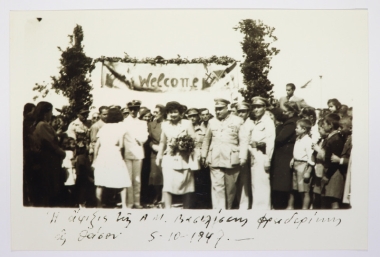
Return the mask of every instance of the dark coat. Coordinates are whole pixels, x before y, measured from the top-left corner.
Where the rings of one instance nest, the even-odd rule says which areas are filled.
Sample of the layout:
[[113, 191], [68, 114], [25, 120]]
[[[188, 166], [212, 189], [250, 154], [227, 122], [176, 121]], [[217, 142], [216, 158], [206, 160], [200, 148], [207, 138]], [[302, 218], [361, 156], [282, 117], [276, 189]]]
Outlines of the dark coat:
[[325, 157], [324, 161], [325, 175], [329, 180], [326, 186], [322, 186], [322, 195], [324, 196], [333, 197], [338, 199], [342, 199], [343, 195], [344, 187], [344, 176], [341, 170], [342, 166], [338, 163], [332, 163], [331, 160], [332, 153], [340, 157], [343, 150], [344, 145], [344, 141], [342, 136], [339, 132], [334, 132], [328, 136], [323, 142], [322, 147], [325, 151]]
[[37, 125], [33, 133], [34, 143], [39, 150], [34, 161], [39, 164], [35, 171], [34, 178], [34, 188], [35, 206], [51, 207], [56, 206], [61, 204], [59, 198], [61, 195], [64, 185], [66, 179], [64, 170], [62, 168], [62, 161], [65, 156], [65, 152], [58, 146], [58, 142], [56, 134], [54, 130], [47, 122], [41, 121]]
[[339, 163], [333, 163], [331, 162], [331, 158], [332, 154], [334, 154], [340, 157], [342, 153], [344, 145], [344, 141], [342, 137], [342, 135], [337, 132], [327, 137], [324, 141], [322, 145], [322, 147], [325, 151], [325, 155], [324, 166], [326, 170], [325, 176], [330, 179], [334, 174], [340, 167]]
[[290, 162], [293, 157], [293, 151], [295, 142], [297, 137], [295, 132], [296, 124], [298, 117], [294, 117], [289, 119], [282, 124], [276, 128], [276, 133], [275, 146], [273, 155], [272, 159], [270, 175], [271, 185], [271, 190], [277, 191], [288, 192], [292, 191], [292, 173], [290, 167]]

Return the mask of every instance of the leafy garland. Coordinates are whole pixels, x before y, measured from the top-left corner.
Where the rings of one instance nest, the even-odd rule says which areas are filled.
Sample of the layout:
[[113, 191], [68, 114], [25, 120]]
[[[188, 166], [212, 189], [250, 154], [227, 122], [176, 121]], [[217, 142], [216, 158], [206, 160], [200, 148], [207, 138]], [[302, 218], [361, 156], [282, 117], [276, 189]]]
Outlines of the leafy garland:
[[139, 63], [143, 63], [147, 64], [148, 63], [152, 65], [161, 64], [184, 64], [195, 63], [208, 64], [213, 63], [223, 65], [228, 65], [232, 63], [236, 62], [236, 60], [228, 56], [224, 56], [218, 57], [214, 55], [208, 58], [195, 58], [191, 60], [185, 58], [181, 58], [179, 54], [177, 58], [167, 59], [160, 56], [154, 57], [149, 57], [141, 59], [140, 60], [134, 57], [130, 57], [126, 52], [124, 58], [118, 57], [108, 57], [102, 56], [93, 60], [91, 72], [95, 68], [95, 64], [99, 62], [103, 63], [104, 61], [111, 62], [115, 62], [132, 63], [136, 64]]

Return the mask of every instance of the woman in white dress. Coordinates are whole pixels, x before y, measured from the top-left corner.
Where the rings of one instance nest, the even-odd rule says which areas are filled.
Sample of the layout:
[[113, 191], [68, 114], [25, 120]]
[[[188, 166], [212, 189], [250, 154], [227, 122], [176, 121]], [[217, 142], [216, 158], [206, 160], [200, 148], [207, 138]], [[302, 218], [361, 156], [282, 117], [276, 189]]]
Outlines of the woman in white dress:
[[165, 208], [171, 208], [172, 202], [172, 195], [183, 195], [183, 208], [188, 208], [191, 195], [190, 193], [194, 192], [194, 177], [193, 173], [190, 169], [189, 160], [189, 154], [183, 153], [172, 153], [170, 145], [173, 140], [179, 136], [188, 135], [195, 139], [195, 133], [191, 121], [182, 119], [182, 115], [184, 111], [183, 106], [177, 102], [168, 102], [165, 108], [168, 115], [168, 121], [162, 122], [162, 130], [158, 153], [157, 155], [156, 162], [157, 166], [160, 166], [162, 161], [163, 183], [163, 189], [162, 191]]
[[124, 127], [119, 122], [123, 120], [122, 113], [117, 109], [109, 109], [108, 116], [106, 122], [98, 132], [94, 152], [94, 161], [93, 161], [95, 185], [97, 186], [96, 191], [96, 195], [98, 202], [98, 207], [101, 207], [103, 190], [104, 187], [110, 188], [121, 189], [120, 196], [121, 194], [122, 208], [127, 208], [127, 187], [131, 187], [131, 182], [126, 164], [123, 159], [123, 152], [122, 154]]

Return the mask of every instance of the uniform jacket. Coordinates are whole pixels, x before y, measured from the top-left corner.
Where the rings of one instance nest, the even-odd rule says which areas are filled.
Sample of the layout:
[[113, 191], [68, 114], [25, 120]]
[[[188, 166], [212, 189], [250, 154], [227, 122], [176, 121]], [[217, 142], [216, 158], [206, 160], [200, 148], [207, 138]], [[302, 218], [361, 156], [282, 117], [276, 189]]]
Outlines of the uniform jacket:
[[207, 161], [211, 167], [231, 168], [235, 165], [238, 165], [240, 162], [239, 158], [246, 158], [246, 152], [240, 152], [240, 143], [239, 136], [240, 128], [244, 122], [244, 120], [237, 116], [229, 114], [225, 119], [221, 121], [217, 119], [212, 119], [209, 121], [204, 140], [202, 146], [202, 157], [207, 157]]
[[201, 151], [203, 143], [204, 138], [206, 133], [206, 127], [201, 125], [196, 125], [195, 127], [194, 125], [195, 137], [195, 147], [194, 151], [197, 158], [200, 158], [201, 156]]
[[88, 124], [85, 124], [77, 118], [77, 119], [70, 123], [69, 125], [66, 134], [67, 132], [68, 137], [71, 137], [75, 139], [76, 141], [77, 137], [78, 132], [79, 133], [88, 135], [89, 131], [89, 126], [86, 125]]
[[266, 155], [268, 165], [271, 160], [274, 148], [274, 144], [276, 135], [275, 126], [273, 120], [266, 114], [264, 114], [259, 121], [254, 121], [248, 118], [245, 122], [241, 129], [241, 147], [242, 153], [246, 152], [248, 156], [248, 145], [253, 142], [261, 142], [265, 143], [266, 147]]
[[139, 120], [138, 118], [132, 118], [132, 116], [128, 116], [123, 122], [125, 132], [123, 138], [124, 155], [124, 159], [140, 160], [144, 158], [144, 144], [148, 138], [148, 130], [146, 121]]

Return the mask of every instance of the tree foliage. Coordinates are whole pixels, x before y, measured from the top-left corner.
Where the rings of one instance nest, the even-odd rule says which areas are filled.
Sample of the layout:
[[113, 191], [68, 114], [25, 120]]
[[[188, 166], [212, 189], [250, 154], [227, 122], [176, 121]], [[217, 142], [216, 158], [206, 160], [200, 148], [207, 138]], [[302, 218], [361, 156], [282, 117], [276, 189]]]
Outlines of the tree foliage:
[[[57, 94], [61, 94], [69, 99], [69, 106], [63, 109], [63, 114], [67, 119], [69, 123], [76, 118], [76, 114], [81, 108], [85, 108], [89, 109], [93, 102], [93, 97], [91, 93], [92, 86], [90, 85], [91, 81], [88, 76], [94, 67], [92, 64], [92, 58], [86, 56], [82, 42], [84, 38], [82, 27], [77, 24], [73, 31], [73, 35], [69, 35], [70, 41], [70, 46], [63, 50], [59, 47], [58, 48], [61, 53], [60, 63], [61, 65], [58, 77], [54, 76], [51, 77], [52, 80], [51, 87]], [[47, 89], [47, 83], [43, 84], [36, 84], [33, 90], [43, 93], [42, 98], [50, 91]]]
[[186, 58], [181, 58], [181, 56], [177, 54], [177, 58], [166, 59], [160, 56], [154, 57], [148, 57], [140, 59], [134, 57], [130, 57], [126, 52], [124, 58], [116, 57], [108, 57], [102, 56], [98, 58], [94, 59], [93, 64], [94, 65], [99, 62], [103, 63], [105, 61], [111, 62], [134, 63], [134, 64], [139, 63], [149, 64], [153, 65], [160, 64], [178, 64], [201, 63], [206, 65], [212, 63], [223, 65], [228, 65], [232, 63], [236, 62], [236, 60], [228, 56], [224, 56], [218, 57], [214, 55], [208, 58], [198, 57], [200, 58], [195, 58], [190, 60]]
[[275, 28], [272, 28], [265, 24], [260, 20], [245, 19], [239, 22], [238, 26], [233, 29], [240, 32], [244, 35], [243, 41], [241, 43], [245, 58], [245, 60], [241, 65], [241, 70], [243, 74], [244, 83], [247, 87], [244, 89], [240, 89], [239, 91], [247, 102], [250, 102], [252, 97], [257, 96], [261, 96], [267, 98], [273, 98], [273, 90], [272, 92], [273, 85], [268, 78], [268, 74], [271, 69], [270, 62], [274, 56], [280, 52], [277, 48], [269, 46], [278, 39], [273, 34]]

